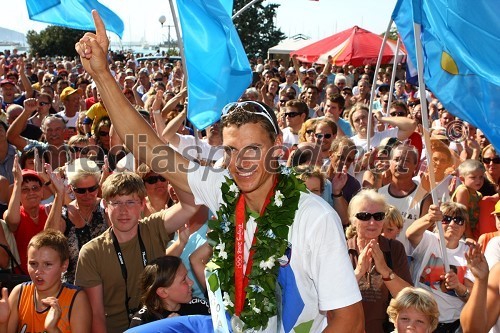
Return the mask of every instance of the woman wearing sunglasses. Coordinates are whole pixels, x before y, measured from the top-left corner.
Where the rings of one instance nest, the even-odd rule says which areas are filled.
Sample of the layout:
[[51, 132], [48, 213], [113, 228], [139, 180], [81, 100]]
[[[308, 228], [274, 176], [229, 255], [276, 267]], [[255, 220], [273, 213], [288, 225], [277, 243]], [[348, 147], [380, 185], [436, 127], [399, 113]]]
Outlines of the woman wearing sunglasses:
[[168, 208], [171, 204], [171, 199], [168, 190], [168, 184], [167, 180], [163, 177], [154, 172], [145, 164], [141, 164], [137, 169], [136, 172], [142, 179], [144, 183], [146, 190], [147, 194], [146, 201], [146, 205], [142, 215], [145, 217], [150, 216], [151, 214], [159, 211], [163, 209]]
[[52, 228], [61, 231], [68, 239], [69, 248], [70, 252], [68, 268], [64, 276], [65, 282], [73, 284], [75, 271], [79, 252], [84, 244], [103, 233], [108, 227], [108, 223], [106, 218], [104, 209], [98, 196], [99, 188], [99, 182], [101, 175], [100, 169], [94, 161], [84, 158], [79, 158], [66, 166], [66, 172], [70, 187], [74, 195], [75, 199], [66, 206], [63, 206], [61, 219], [55, 223], [48, 223], [45, 228]]
[[54, 108], [52, 106], [52, 98], [49, 94], [43, 93], [37, 96], [37, 98], [38, 106], [36, 114], [29, 119], [27, 123], [34, 125], [38, 127], [41, 127], [43, 119], [50, 114], [55, 114], [56, 112]]
[[386, 312], [390, 299], [396, 296], [402, 289], [411, 285], [411, 277], [404, 247], [398, 240], [389, 240], [381, 235], [388, 210], [388, 206], [383, 196], [379, 194], [374, 190], [363, 190], [351, 199], [348, 208], [348, 214], [351, 224], [346, 231], [349, 253], [361, 293], [365, 319], [365, 329], [366, 333], [389, 332], [390, 324]]
[[[432, 293], [438, 305], [440, 314], [438, 327], [435, 332], [454, 332], [460, 327], [460, 313], [470, 294], [473, 284], [474, 277], [468, 268], [465, 254], [470, 247], [462, 240], [465, 230], [465, 225], [468, 221], [469, 215], [466, 207], [461, 204], [453, 202], [445, 202], [439, 207], [431, 205], [427, 214], [410, 225], [405, 234], [414, 249], [411, 255], [414, 259], [413, 272], [413, 281], [416, 287], [424, 288]], [[438, 221], [442, 221], [445, 242], [450, 270], [445, 272], [439, 237], [437, 230], [433, 232], [429, 231]]]
[[500, 156], [497, 150], [490, 144], [483, 149], [482, 154], [482, 161], [486, 169], [485, 177], [485, 181], [483, 185], [479, 191], [485, 196], [491, 196], [496, 194], [498, 185], [500, 182]]

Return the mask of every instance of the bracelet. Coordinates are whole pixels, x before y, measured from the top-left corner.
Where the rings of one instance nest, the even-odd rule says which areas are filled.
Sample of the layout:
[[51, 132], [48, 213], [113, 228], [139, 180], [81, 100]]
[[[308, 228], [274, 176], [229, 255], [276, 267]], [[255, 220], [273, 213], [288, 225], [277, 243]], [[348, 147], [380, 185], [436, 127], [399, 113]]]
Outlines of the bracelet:
[[470, 292], [468, 288], [466, 288], [466, 290], [463, 295], [459, 295], [455, 289], [455, 295], [460, 298], [467, 298], [468, 295], [469, 297]]
[[337, 195], [336, 196], [333, 192], [332, 194], [332, 198], [339, 198], [343, 196], [343, 191], [342, 191]]

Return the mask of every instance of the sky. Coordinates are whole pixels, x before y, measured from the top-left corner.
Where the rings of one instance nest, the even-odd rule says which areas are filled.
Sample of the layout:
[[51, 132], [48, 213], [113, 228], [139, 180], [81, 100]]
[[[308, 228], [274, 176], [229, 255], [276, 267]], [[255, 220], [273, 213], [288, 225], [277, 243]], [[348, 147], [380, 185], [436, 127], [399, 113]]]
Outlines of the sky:
[[[326, 0], [313, 1], [307, 0], [275, 0], [264, 2], [280, 4], [276, 17], [276, 25], [288, 36], [303, 34], [313, 39], [320, 39], [349, 28], [356, 25], [376, 33], [381, 33], [386, 30], [396, 0], [358, 0], [354, 1]], [[125, 27], [122, 43], [125, 45], [131, 41], [139, 41], [144, 38], [151, 45], [168, 40], [168, 26], [173, 24], [168, 0], [100, 0], [101, 3], [117, 13], [123, 20]], [[39, 31], [45, 28], [46, 24], [29, 20], [25, 0], [9, 0], [2, 4], [2, 19], [0, 23], [0, 27], [11, 29], [23, 33], [29, 30]], [[167, 20], [162, 29], [158, 19], [161, 15], [165, 15]], [[111, 34], [111, 42], [119, 42], [117, 35]], [[170, 30], [171, 39], [176, 39], [173, 25]]]

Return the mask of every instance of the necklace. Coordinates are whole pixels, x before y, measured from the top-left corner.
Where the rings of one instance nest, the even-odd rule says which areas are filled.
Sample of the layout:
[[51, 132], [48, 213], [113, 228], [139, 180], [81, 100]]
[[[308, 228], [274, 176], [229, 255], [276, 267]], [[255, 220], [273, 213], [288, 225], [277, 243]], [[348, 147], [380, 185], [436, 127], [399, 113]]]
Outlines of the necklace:
[[[304, 183], [298, 179], [291, 169], [281, 168], [277, 175], [276, 186], [269, 196], [269, 201], [266, 207], [257, 218], [250, 216], [248, 223], [252, 220], [256, 222], [257, 227], [251, 247], [249, 251], [248, 269], [244, 281], [238, 281], [235, 267], [241, 266], [240, 250], [236, 251], [238, 242], [241, 242], [243, 230], [237, 220], [238, 203], [240, 198], [239, 189], [233, 180], [227, 177], [225, 182], [221, 186], [223, 202], [217, 212], [217, 220], [209, 220], [209, 227], [212, 231], [208, 235], [209, 242], [214, 248], [214, 252], [211, 262], [207, 265], [207, 269], [218, 274], [212, 274], [208, 280], [210, 290], [214, 292], [220, 288], [224, 305], [228, 312], [244, 325], [244, 329], [258, 329], [267, 326], [269, 319], [278, 314], [277, 281], [280, 265], [279, 259], [284, 255], [288, 245], [288, 231], [294, 220], [301, 193], [307, 191]], [[239, 285], [244, 291], [237, 294], [235, 285]]]
[[95, 210], [96, 204], [94, 204], [93, 208], [92, 206], [92, 210], [88, 213], [88, 217], [86, 218], [84, 218], [80, 211], [80, 209], [78, 203], [77, 201], [75, 205], [76, 211], [82, 220], [84, 221], [85, 225], [89, 225], [88, 224], [91, 219], [93, 215], [93, 211]]

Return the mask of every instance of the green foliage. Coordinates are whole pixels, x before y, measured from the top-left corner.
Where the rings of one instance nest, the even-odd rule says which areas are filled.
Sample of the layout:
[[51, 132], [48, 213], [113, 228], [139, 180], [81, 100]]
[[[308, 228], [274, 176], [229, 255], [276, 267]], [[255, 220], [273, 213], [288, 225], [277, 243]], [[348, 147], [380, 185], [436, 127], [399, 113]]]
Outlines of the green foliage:
[[74, 46], [77, 41], [84, 35], [85, 31], [79, 30], [58, 26], [49, 26], [38, 33], [33, 30], [28, 31], [26, 38], [29, 45], [31, 54], [34, 55], [37, 53], [41, 56], [54, 56], [58, 55], [63, 56], [68, 56], [72, 57], [77, 55]]
[[[238, 33], [246, 52], [249, 57], [261, 56], [266, 58], [268, 49], [274, 46], [284, 39], [285, 35], [280, 29], [275, 26], [275, 20], [276, 10], [279, 5], [271, 3], [266, 5], [262, 5], [262, 1], [258, 1], [249, 8], [238, 17], [234, 21]], [[243, 7], [250, 0], [234, 0], [234, 14]]]
[[396, 41], [398, 37], [398, 31], [396, 26], [392, 26], [394, 27], [391, 27], [389, 34], [388, 39], [394, 40]]

